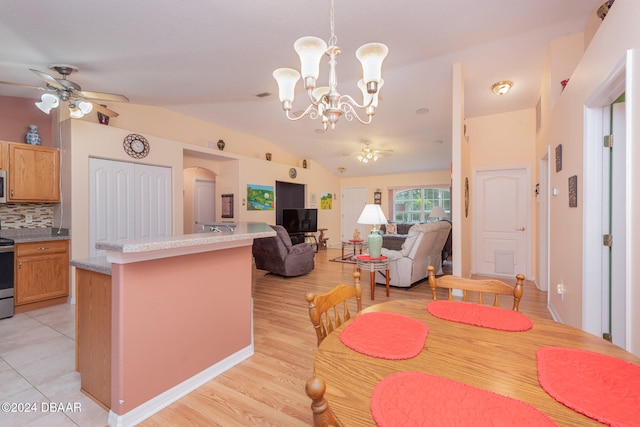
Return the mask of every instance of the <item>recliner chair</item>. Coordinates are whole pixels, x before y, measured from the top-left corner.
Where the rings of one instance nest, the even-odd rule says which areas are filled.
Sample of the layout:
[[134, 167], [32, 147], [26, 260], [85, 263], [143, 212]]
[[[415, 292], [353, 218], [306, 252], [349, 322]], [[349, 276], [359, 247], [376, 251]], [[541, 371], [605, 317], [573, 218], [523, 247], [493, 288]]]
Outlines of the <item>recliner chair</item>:
[[281, 225], [270, 225], [277, 233], [276, 237], [271, 237], [255, 239], [253, 243], [252, 251], [256, 266], [259, 270], [266, 270], [275, 274], [287, 277], [300, 276], [308, 273], [314, 269], [314, 250], [312, 246], [306, 243], [301, 243], [293, 245], [290, 237], [286, 230]]

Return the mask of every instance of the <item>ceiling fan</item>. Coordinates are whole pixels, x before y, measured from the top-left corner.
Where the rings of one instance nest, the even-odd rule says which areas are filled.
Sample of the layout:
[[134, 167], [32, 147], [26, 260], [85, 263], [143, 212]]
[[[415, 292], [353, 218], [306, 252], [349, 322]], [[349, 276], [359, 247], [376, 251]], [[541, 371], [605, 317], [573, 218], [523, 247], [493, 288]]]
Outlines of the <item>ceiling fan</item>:
[[49, 66], [49, 69], [54, 70], [62, 76], [61, 78], [56, 78], [46, 73], [33, 69], [29, 69], [46, 83], [46, 87], [35, 86], [18, 83], [0, 81], [0, 84], [13, 85], [47, 92], [42, 95], [42, 101], [35, 103], [42, 111], [48, 114], [52, 108], [56, 108], [60, 102], [68, 102], [72, 117], [80, 117], [94, 109], [105, 116], [112, 117], [117, 117], [118, 113], [98, 103], [101, 101], [122, 102], [127, 102], [130, 100], [123, 95], [107, 93], [87, 91], [82, 90], [81, 86], [74, 82], [67, 79], [67, 76], [74, 72], [79, 71], [77, 67], [65, 64], [54, 64]]
[[393, 150], [379, 150], [371, 148], [370, 145], [371, 141], [366, 140], [364, 141], [365, 147], [358, 151], [351, 153], [344, 153], [345, 156], [350, 156], [355, 155], [358, 160], [363, 163], [367, 163], [370, 161], [377, 161], [379, 157], [387, 153], [393, 152]]

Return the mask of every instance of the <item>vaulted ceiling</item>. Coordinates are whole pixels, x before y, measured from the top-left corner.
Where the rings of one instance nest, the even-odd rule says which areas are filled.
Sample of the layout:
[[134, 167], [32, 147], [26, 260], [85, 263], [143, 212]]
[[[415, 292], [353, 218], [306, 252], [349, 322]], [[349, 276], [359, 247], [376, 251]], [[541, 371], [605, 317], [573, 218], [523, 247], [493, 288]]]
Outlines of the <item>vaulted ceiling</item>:
[[[69, 78], [87, 90], [125, 94], [134, 103], [158, 106], [270, 140], [299, 158], [311, 159], [337, 174], [339, 167], [345, 167], [344, 177], [448, 169], [451, 156], [452, 64], [462, 62], [465, 76], [465, 116], [471, 117], [535, 107], [549, 41], [583, 31], [587, 19], [604, 0], [458, 0], [436, 1], [396, 0], [335, 0], [335, 30], [342, 53], [337, 59], [338, 91], [360, 98], [356, 83], [362, 73], [354, 51], [365, 42], [378, 41], [387, 44], [390, 52], [383, 65], [384, 86], [373, 124], [367, 126], [341, 119], [335, 131], [319, 132], [320, 123], [307, 118], [291, 123], [284, 117], [271, 71], [280, 67], [300, 68], [292, 43], [301, 36], [312, 35], [329, 40], [329, 0], [233, 0], [135, 0], [58, 0], [0, 1], [0, 80], [40, 86], [42, 82], [29, 68], [48, 72], [49, 64], [72, 64], [80, 70]], [[393, 150], [373, 164], [360, 164], [353, 153], [364, 147], [367, 140], [374, 149]], [[40, 92], [0, 84], [0, 95], [39, 98]], [[515, 83], [508, 96], [498, 97], [489, 90], [493, 82], [508, 79]], [[299, 83], [293, 110], [303, 109], [305, 96]], [[328, 61], [323, 61], [319, 83], [327, 83]], [[428, 109], [428, 114], [416, 114], [419, 109]], [[256, 97], [265, 91], [272, 96]], [[117, 103], [108, 106], [117, 111]]]

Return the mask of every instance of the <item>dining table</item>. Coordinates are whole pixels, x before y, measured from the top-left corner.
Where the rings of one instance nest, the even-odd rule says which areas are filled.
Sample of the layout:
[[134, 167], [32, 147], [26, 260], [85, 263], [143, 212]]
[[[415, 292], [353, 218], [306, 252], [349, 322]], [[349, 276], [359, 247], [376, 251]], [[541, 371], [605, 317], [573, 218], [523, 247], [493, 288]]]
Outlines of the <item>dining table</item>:
[[[447, 379], [524, 402], [543, 413], [560, 426], [597, 426], [602, 424], [560, 403], [548, 394], [539, 384], [536, 353], [539, 348], [553, 346], [584, 350], [614, 357], [640, 366], [640, 358], [601, 338], [576, 328], [549, 319], [527, 314], [532, 324], [528, 330], [515, 332], [488, 328], [443, 319], [430, 314], [427, 308], [429, 300], [395, 300], [370, 306], [327, 336], [317, 349], [313, 373], [327, 384], [324, 396], [335, 416], [346, 426], [376, 426], [371, 407], [372, 395], [376, 387], [383, 379], [402, 372], [418, 372]], [[428, 327], [427, 337], [416, 356], [404, 359], [388, 359], [367, 355], [346, 346], [341, 340], [341, 333], [357, 319], [367, 313], [396, 313], [418, 320]]]

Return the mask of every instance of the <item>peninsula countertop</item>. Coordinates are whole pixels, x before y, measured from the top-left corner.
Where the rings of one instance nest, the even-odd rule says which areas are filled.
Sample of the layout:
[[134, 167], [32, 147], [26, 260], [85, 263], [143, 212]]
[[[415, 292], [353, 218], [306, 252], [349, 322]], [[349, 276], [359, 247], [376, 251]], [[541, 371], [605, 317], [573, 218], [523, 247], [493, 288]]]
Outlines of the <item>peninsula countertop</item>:
[[103, 241], [96, 243], [96, 248], [107, 252], [107, 260], [112, 263], [125, 263], [208, 251], [225, 249], [244, 245], [256, 238], [271, 237], [276, 235], [275, 231], [266, 223], [248, 222], [240, 222], [236, 223], [223, 223], [218, 227], [221, 231], [214, 231], [182, 235], [153, 237], [147, 238], [123, 239], [112, 241]]

